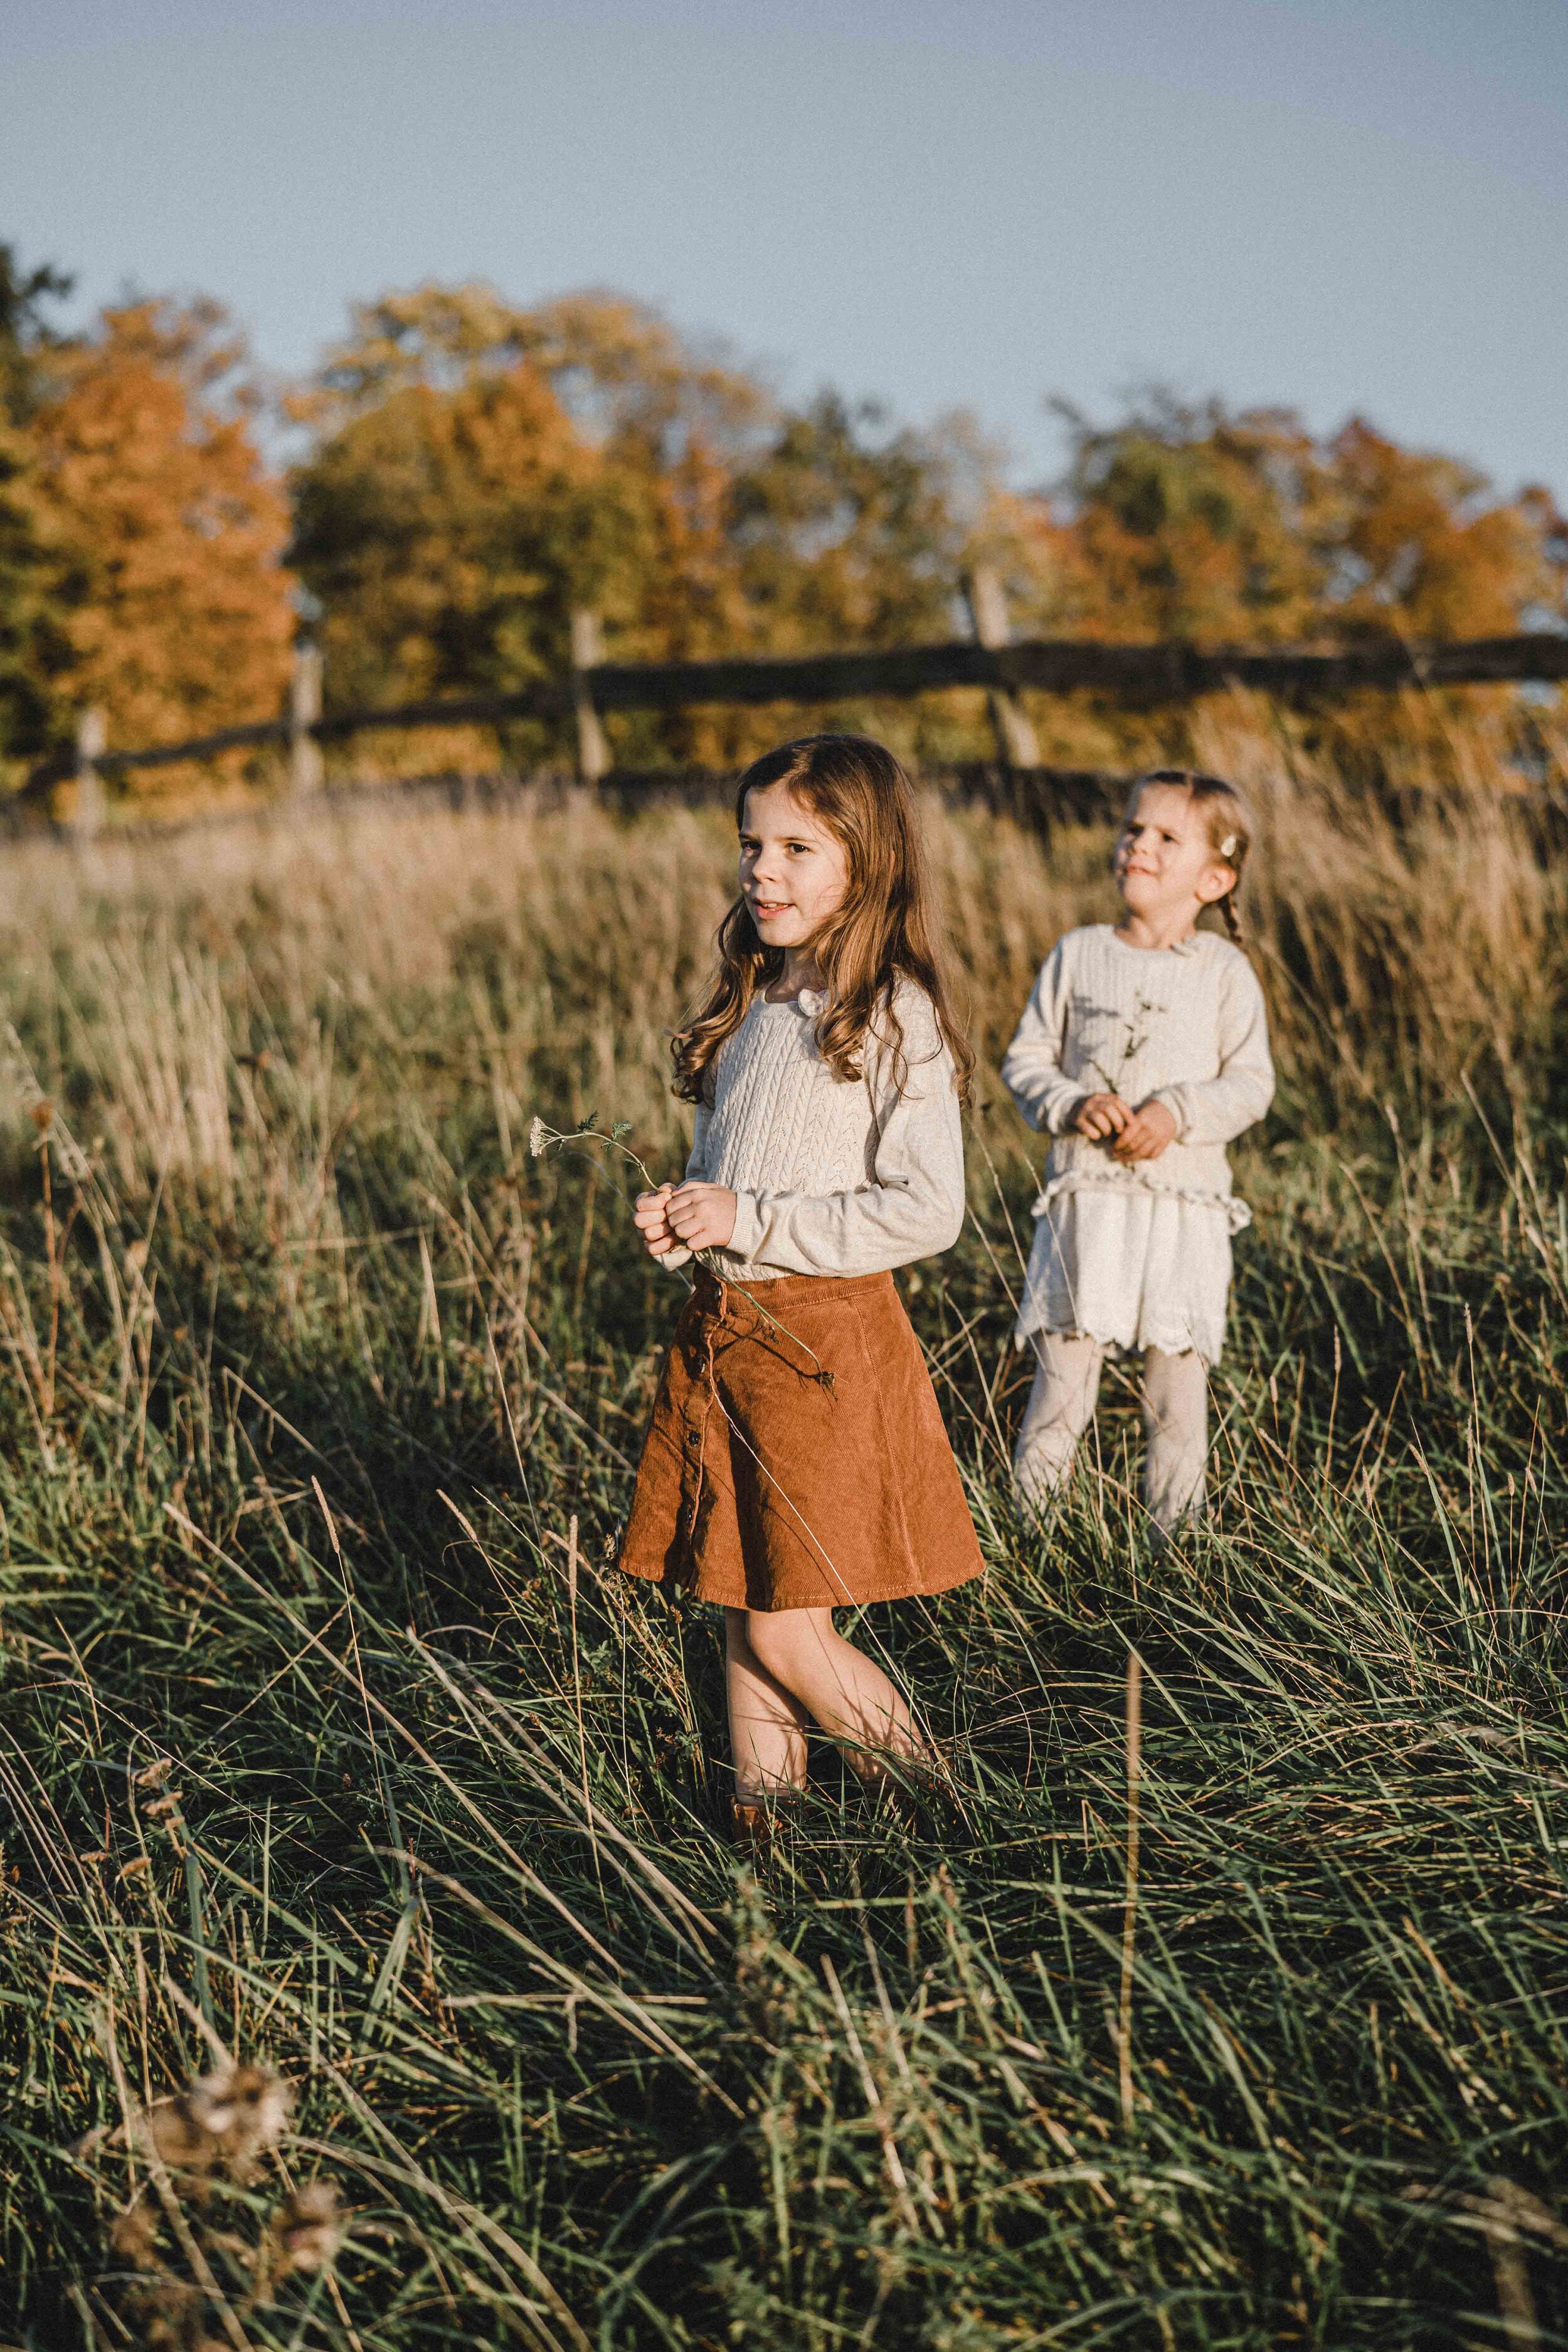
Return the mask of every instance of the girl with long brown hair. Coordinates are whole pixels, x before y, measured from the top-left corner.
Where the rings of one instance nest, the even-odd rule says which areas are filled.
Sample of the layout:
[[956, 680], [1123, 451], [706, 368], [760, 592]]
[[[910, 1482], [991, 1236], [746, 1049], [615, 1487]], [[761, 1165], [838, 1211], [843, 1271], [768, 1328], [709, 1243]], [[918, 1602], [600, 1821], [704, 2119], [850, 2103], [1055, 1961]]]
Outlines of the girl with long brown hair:
[[638, 1195], [635, 1215], [647, 1250], [666, 1267], [700, 1261], [658, 1385], [620, 1566], [724, 1607], [729, 1714], [738, 1828], [754, 1835], [778, 1800], [805, 1785], [807, 1723], [816, 1722], [869, 1785], [886, 1780], [889, 1756], [918, 1770], [930, 1761], [906, 1700], [885, 1671], [835, 1629], [834, 1609], [946, 1591], [980, 1572], [979, 1549], [926, 1364], [893, 1285], [891, 1269], [951, 1247], [964, 1211], [961, 1114], [973, 1059], [952, 1007], [911, 785], [894, 756], [869, 738], [823, 734], [784, 744], [749, 767], [738, 788], [739, 894], [718, 932], [718, 968], [703, 1002], [674, 1043], [676, 1092], [696, 1107], [695, 1140], [683, 1181]]

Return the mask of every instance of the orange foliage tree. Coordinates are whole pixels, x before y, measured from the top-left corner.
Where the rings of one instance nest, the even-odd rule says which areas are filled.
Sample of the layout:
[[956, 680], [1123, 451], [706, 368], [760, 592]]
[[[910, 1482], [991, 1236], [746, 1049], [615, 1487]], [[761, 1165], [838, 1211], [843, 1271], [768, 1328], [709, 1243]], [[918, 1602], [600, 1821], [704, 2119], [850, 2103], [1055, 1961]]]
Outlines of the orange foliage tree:
[[30, 427], [50, 387], [49, 363], [59, 343], [47, 320], [47, 305], [69, 294], [72, 282], [47, 264], [26, 270], [10, 246], [0, 245], [0, 772], [37, 753], [47, 739], [50, 716], [50, 677], [69, 655], [59, 634], [51, 593], [53, 569], [34, 473]]
[[[290, 564], [320, 604], [330, 702], [341, 707], [527, 686], [564, 671], [574, 606], [600, 615], [612, 657], [655, 660], [920, 642], [962, 627], [954, 595], [964, 569], [981, 560], [1003, 571], [1021, 633], [1266, 646], [1497, 634], [1563, 611], [1568, 529], [1543, 490], [1504, 500], [1471, 467], [1400, 446], [1358, 418], [1322, 439], [1288, 407], [1240, 411], [1152, 394], [1108, 425], [1067, 410], [1070, 463], [1050, 494], [1007, 489], [1000, 456], [963, 415], [917, 433], [826, 393], [793, 410], [721, 353], [694, 347], [644, 306], [596, 292], [519, 310], [484, 286], [426, 286], [353, 310], [349, 336], [290, 406], [310, 444], [285, 488], [264, 466], [240, 350], [216, 305], [142, 302], [107, 312], [92, 334], [66, 341], [45, 331], [38, 306], [65, 289], [54, 272], [25, 274], [0, 247], [0, 761], [60, 745], [79, 706], [100, 702], [117, 744], [165, 740], [277, 710], [294, 625]], [[619, 759], [737, 759], [787, 724], [873, 723], [914, 753], [955, 755], [987, 746], [979, 696], [826, 712], [698, 711], [612, 721]], [[1036, 711], [1056, 756], [1109, 756], [1142, 724], [1086, 698], [1056, 698]], [[566, 722], [509, 729], [506, 750], [520, 761], [566, 750]]]
[[[732, 643], [740, 620], [721, 559], [721, 510], [734, 451], [761, 406], [755, 389], [735, 373], [692, 358], [664, 322], [626, 301], [586, 296], [519, 311], [482, 287], [424, 288], [355, 310], [351, 335], [292, 411], [313, 429], [315, 447], [292, 476], [296, 524], [291, 558], [321, 605], [330, 695], [341, 705], [468, 687], [513, 690], [564, 669], [574, 606], [598, 612], [617, 652], [634, 659], [689, 656]], [[520, 755], [549, 749], [552, 730], [525, 725], [508, 731]]]
[[1359, 418], [1349, 422], [1329, 445], [1326, 457], [1337, 505], [1324, 596], [1325, 616], [1335, 633], [1348, 637], [1397, 634], [1418, 639], [1462, 638], [1510, 633], [1533, 616], [1562, 611], [1564, 577], [1563, 521], [1544, 491], [1532, 488], [1512, 501], [1498, 501], [1484, 473], [1441, 455], [1405, 450]]
[[1563, 605], [1563, 521], [1544, 491], [1529, 489], [1511, 501], [1496, 497], [1485, 475], [1444, 456], [1405, 450], [1359, 418], [1321, 441], [1289, 408], [1231, 412], [1217, 399], [1194, 408], [1155, 392], [1112, 426], [1097, 426], [1063, 404], [1071, 458], [1060, 492], [1016, 520], [1014, 568], [1035, 622], [1070, 634], [1123, 639], [1177, 638], [1207, 645], [1352, 642], [1372, 636], [1448, 638], [1506, 633]]
[[[1216, 399], [1194, 406], [1155, 390], [1107, 425], [1058, 403], [1068, 432], [1068, 467], [1054, 492], [994, 495], [981, 535], [1008, 584], [1021, 633], [1131, 642], [1174, 638], [1204, 646], [1343, 646], [1379, 638], [1415, 641], [1506, 634], [1561, 619], [1568, 574], [1568, 527], [1547, 491], [1532, 488], [1503, 499], [1479, 471], [1440, 455], [1405, 449], [1359, 418], [1321, 438], [1289, 407], [1233, 412]], [[1030, 699], [1047, 757], [1121, 764], [1184, 753], [1198, 712], [1189, 708], [1142, 711], [1086, 693]], [[1379, 764], [1378, 739], [1389, 718], [1387, 697], [1372, 694], [1322, 709], [1301, 720], [1338, 754]], [[1520, 710], [1510, 689], [1458, 689], [1465, 709], [1510, 734]], [[1404, 714], [1408, 730], [1443, 725], [1445, 698], [1429, 698]]]
[[[963, 541], [940, 439], [883, 429], [879, 414], [825, 395], [802, 414], [789, 411], [722, 356], [692, 349], [657, 314], [620, 298], [591, 293], [518, 310], [483, 286], [425, 287], [356, 310], [350, 336], [294, 408], [316, 444], [292, 478], [297, 520], [292, 559], [322, 605], [330, 695], [339, 703], [463, 686], [516, 687], [564, 667], [570, 608], [588, 605], [605, 621], [611, 654], [631, 659], [692, 659], [728, 652], [898, 643], [947, 634]], [[694, 712], [615, 721], [621, 757], [734, 758], [784, 721], [781, 714]], [[547, 748], [550, 730], [512, 730], [515, 751]]]
[[144, 302], [104, 312], [98, 332], [57, 355], [58, 391], [40, 407], [30, 430], [33, 477], [54, 555], [53, 598], [68, 652], [56, 698], [103, 706], [115, 740], [148, 744], [276, 713], [287, 677], [294, 624], [290, 581], [280, 562], [289, 523], [282, 488], [265, 467], [252, 431], [250, 397], [237, 373], [244, 355], [216, 305]]

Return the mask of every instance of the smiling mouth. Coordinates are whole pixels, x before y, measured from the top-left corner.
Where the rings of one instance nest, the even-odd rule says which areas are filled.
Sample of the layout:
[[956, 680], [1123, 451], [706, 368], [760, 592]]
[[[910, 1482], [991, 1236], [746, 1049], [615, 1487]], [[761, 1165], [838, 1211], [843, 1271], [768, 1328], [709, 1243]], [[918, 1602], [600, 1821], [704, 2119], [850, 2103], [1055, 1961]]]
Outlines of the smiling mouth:
[[783, 900], [774, 900], [753, 898], [751, 904], [753, 916], [758, 919], [766, 919], [790, 910], [794, 902]]

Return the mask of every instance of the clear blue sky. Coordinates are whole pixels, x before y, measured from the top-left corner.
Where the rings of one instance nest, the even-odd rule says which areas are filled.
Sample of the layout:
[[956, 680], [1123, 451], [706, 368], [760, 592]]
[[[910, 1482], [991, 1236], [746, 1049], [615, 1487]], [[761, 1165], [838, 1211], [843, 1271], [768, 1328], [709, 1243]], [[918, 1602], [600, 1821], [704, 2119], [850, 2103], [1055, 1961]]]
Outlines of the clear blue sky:
[[125, 287], [215, 292], [239, 315], [268, 368], [301, 372], [342, 326], [346, 301], [426, 278], [485, 278], [520, 302], [587, 284], [626, 289], [765, 366], [795, 395], [827, 380], [918, 422], [963, 404], [1007, 438], [1022, 481], [1051, 472], [1060, 446], [1041, 403], [1054, 390], [1102, 412], [1135, 380], [1300, 405], [1319, 428], [1359, 409], [1400, 438], [1468, 456], [1509, 488], [1538, 478], [1568, 499], [1568, 6], [1561, 0], [7, 0], [0, 16], [0, 236], [73, 269], [94, 304]]

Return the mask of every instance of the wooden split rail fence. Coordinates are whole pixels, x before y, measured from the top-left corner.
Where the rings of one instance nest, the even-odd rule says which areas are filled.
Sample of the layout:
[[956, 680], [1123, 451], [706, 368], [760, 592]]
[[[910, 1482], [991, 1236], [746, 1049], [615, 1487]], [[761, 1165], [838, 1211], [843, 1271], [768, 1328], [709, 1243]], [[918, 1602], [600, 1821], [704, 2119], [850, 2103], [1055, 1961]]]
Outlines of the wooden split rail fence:
[[579, 611], [572, 618], [572, 667], [566, 676], [510, 693], [435, 698], [389, 708], [323, 713], [320, 655], [308, 646], [299, 653], [285, 716], [171, 744], [132, 750], [110, 749], [100, 711], [83, 712], [74, 753], [36, 769], [26, 790], [35, 797], [74, 772], [79, 783], [77, 829], [90, 832], [102, 818], [101, 777], [272, 745], [287, 751], [292, 790], [309, 795], [323, 783], [322, 745], [372, 731], [500, 724], [520, 719], [575, 719], [579, 776], [599, 783], [613, 768], [602, 721], [606, 715], [720, 705], [819, 704], [967, 687], [986, 691], [999, 765], [1005, 771], [1041, 771], [1034, 731], [1019, 697], [1023, 688], [1058, 694], [1087, 689], [1131, 704], [1158, 705], [1237, 687], [1295, 701], [1334, 698], [1363, 689], [1568, 681], [1568, 634], [1541, 632], [1422, 646], [1386, 642], [1332, 652], [1199, 648], [1178, 643], [1118, 645], [1072, 640], [1012, 641], [998, 583], [979, 572], [963, 584], [974, 635], [968, 640], [891, 649], [792, 656], [749, 656], [686, 663], [631, 664], [605, 661], [597, 616]]

